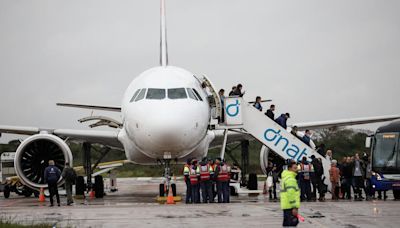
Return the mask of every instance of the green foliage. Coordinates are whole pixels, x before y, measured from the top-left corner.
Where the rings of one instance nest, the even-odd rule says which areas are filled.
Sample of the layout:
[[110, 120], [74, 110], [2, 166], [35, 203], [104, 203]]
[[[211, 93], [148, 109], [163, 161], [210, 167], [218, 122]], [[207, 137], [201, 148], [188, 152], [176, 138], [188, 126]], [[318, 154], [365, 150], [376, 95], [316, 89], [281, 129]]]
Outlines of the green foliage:
[[351, 129], [344, 129], [340, 129], [332, 130], [326, 129], [317, 131], [316, 133], [318, 140], [316, 140], [316, 144], [318, 145], [322, 143], [325, 144], [327, 150], [329, 149], [333, 151], [333, 158], [337, 159], [341, 159], [345, 156], [353, 156], [355, 153], [368, 152], [365, 147], [365, 139], [369, 134], [357, 131]]

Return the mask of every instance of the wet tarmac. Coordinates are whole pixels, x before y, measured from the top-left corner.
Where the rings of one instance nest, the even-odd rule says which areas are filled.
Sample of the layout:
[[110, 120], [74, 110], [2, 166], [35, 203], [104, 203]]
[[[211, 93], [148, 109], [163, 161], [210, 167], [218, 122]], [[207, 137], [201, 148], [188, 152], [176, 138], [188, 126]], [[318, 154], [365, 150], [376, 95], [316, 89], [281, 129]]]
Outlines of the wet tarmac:
[[[155, 201], [158, 189], [159, 180], [147, 178], [126, 178], [118, 180], [119, 192], [109, 193], [102, 199], [85, 200], [76, 198], [74, 206], [65, 206], [66, 198], [61, 198], [62, 203], [61, 207], [48, 207], [48, 201], [40, 204], [36, 198], [27, 198], [13, 195], [8, 199], [0, 198], [0, 217], [4, 220], [13, 221], [26, 224], [41, 223], [53, 224], [59, 227], [216, 227], [281, 227], [282, 217], [279, 202], [269, 202], [267, 195], [250, 196], [244, 195], [231, 198], [232, 204], [210, 204], [188, 205], [181, 203], [174, 205], [162, 205]], [[400, 227], [400, 202], [391, 200], [362, 202], [346, 201], [332, 202], [328, 200], [327, 202], [305, 202], [301, 204], [300, 214], [306, 219], [298, 227], [346, 227], [350, 228], [363, 227]], [[183, 182], [178, 182], [178, 194], [184, 192], [185, 188]]]

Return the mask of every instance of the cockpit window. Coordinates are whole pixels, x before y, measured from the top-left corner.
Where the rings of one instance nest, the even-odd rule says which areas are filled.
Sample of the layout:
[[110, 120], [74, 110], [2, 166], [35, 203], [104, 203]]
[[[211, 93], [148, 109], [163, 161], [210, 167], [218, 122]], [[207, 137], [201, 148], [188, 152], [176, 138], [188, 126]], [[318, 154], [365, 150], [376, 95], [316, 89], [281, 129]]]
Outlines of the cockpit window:
[[186, 88], [189, 98], [190, 98], [194, 100], [198, 100], [192, 89], [188, 88]]
[[193, 90], [197, 97], [200, 101], [204, 101], [203, 100], [200, 95], [196, 90], [196, 89], [193, 88]]
[[158, 100], [165, 99], [166, 95], [165, 93], [165, 89], [159, 89], [153, 88], [149, 88], [147, 92], [146, 99], [156, 99]]
[[172, 89], [168, 89], [168, 98], [171, 99], [185, 99], [187, 98], [187, 94], [186, 93], [185, 88], [174, 88]]
[[138, 94], [139, 94], [140, 90], [139, 88], [138, 91], [137, 89], [130, 101], [131, 102], [133, 102]]
[[141, 89], [140, 93], [138, 95], [135, 100], [135, 102], [140, 100], [144, 99], [146, 91], [146, 89]]

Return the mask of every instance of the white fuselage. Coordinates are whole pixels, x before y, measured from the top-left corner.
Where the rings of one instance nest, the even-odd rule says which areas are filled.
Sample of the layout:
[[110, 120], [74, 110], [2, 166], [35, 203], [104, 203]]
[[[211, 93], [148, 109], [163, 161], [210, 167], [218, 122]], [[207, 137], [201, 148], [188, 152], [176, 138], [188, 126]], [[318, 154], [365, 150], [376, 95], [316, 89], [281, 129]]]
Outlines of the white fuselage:
[[125, 93], [122, 103], [122, 115], [123, 127], [119, 134], [118, 139], [123, 145], [128, 159], [137, 164], [154, 164], [159, 159], [169, 158], [175, 160], [183, 161], [188, 158], [199, 158], [206, 155], [210, 142], [214, 139], [214, 135], [212, 131], [208, 131], [208, 127], [210, 119], [210, 109], [206, 93], [197, 78], [191, 73], [181, 68], [170, 66], [160, 66], [145, 71], [132, 81]]

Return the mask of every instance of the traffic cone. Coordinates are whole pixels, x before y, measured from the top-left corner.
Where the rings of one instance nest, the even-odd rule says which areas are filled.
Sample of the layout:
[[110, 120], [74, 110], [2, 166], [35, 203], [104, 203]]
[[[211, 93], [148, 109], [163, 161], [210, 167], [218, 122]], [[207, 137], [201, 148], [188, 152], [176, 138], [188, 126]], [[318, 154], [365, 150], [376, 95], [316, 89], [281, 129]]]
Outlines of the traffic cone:
[[169, 191], [167, 198], [167, 204], [175, 204], [175, 203], [172, 191], [172, 186], [171, 188], [170, 186]]
[[267, 188], [266, 181], [264, 181], [263, 194], [266, 195], [267, 193]]
[[40, 202], [45, 202], [45, 200], [44, 189], [42, 188], [40, 188], [39, 201]]
[[89, 197], [90, 199], [94, 199], [95, 197], [95, 191], [93, 190], [92, 189], [89, 193]]

